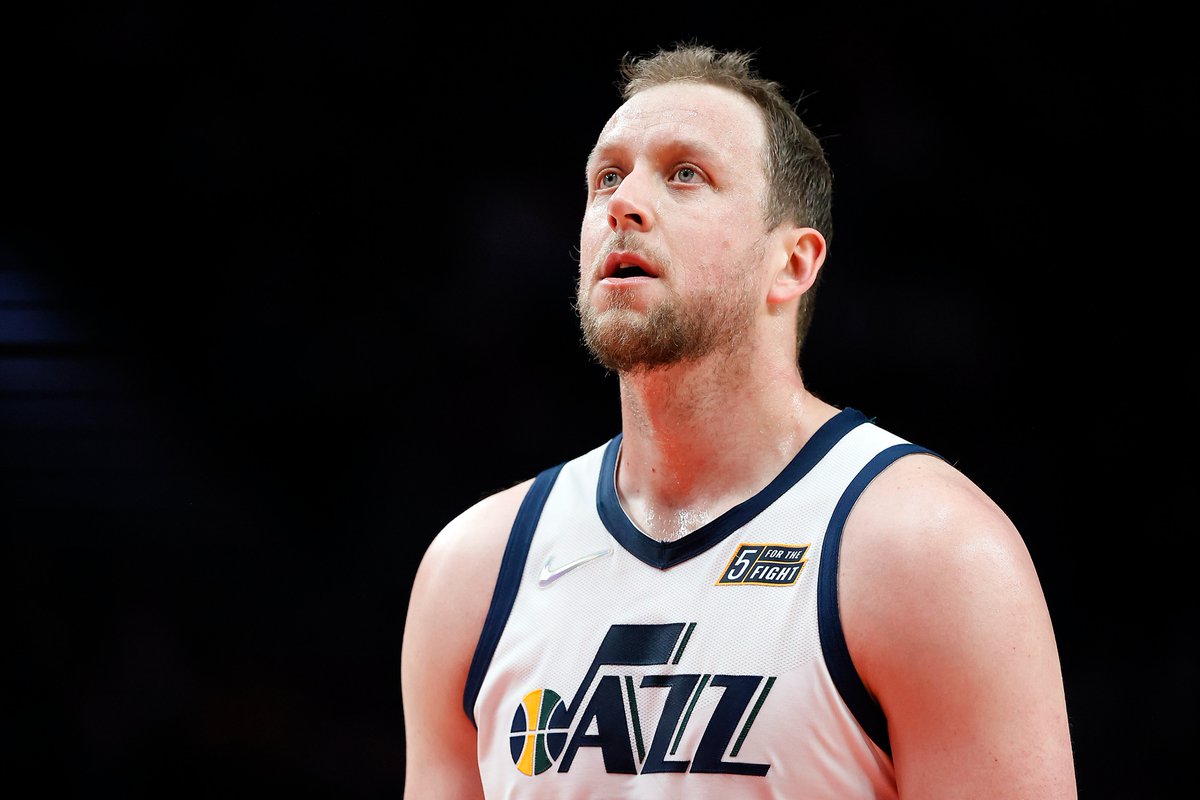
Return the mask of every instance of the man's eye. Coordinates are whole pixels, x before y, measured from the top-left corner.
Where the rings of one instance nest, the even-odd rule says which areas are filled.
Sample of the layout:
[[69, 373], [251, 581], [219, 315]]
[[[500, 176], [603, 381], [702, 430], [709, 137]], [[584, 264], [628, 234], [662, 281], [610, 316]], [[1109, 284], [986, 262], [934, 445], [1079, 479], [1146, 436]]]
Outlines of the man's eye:
[[701, 177], [695, 169], [687, 166], [683, 166], [678, 168], [675, 173], [675, 179], [684, 183], [692, 183], [701, 180]]
[[615, 188], [621, 181], [621, 177], [616, 171], [608, 171], [600, 174], [598, 181], [599, 187], [604, 189]]

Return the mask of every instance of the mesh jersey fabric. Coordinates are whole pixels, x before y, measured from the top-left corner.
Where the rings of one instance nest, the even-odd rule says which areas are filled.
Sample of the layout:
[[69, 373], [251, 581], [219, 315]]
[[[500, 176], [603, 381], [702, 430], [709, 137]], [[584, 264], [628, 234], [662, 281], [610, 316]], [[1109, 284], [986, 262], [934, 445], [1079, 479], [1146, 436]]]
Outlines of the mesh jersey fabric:
[[515, 520], [464, 694], [464, 708], [478, 729], [478, 756], [486, 798], [689, 798], [837, 798], [896, 798], [885, 720], [853, 670], [837, 613], [837, 551], [845, 518], [866, 485], [898, 457], [927, 451], [879, 427], [855, 409], [846, 408], [823, 426], [770, 485], [751, 498], [676, 542], [660, 543], [642, 534], [621, 510], [614, 485], [621, 435], [538, 476]]

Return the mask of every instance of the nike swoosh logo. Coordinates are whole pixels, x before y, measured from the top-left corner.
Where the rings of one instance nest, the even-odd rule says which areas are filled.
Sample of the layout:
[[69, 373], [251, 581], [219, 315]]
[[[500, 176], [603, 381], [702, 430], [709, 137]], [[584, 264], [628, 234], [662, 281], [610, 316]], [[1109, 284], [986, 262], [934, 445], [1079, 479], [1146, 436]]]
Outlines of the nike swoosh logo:
[[611, 546], [606, 549], [586, 554], [566, 563], [556, 567], [551, 565], [553, 554], [548, 557], [541, 570], [538, 580], [538, 587], [545, 588], [559, 578], [577, 568], [594, 560], [610, 554], [612, 550]]

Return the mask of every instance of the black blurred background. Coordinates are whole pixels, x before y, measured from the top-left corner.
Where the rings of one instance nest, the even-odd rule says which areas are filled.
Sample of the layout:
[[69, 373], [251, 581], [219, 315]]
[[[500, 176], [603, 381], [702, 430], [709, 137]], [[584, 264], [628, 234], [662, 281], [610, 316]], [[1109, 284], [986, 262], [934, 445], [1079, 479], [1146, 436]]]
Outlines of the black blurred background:
[[1183, 61], [1186, 25], [1146, 5], [998, 3], [732, 7], [439, 10], [353, 3], [118, 4], [51, 3], [4, 14], [0, 236], [0, 517], [8, 651], [3, 743], [6, 776], [34, 780], [42, 797], [237, 797], [279, 790], [293, 797], [398, 798], [405, 780], [399, 655], [408, 590], [420, 555], [437, 530], [471, 501], [604, 441], [618, 430], [616, 380], [586, 360], [570, 308], [586, 151], [618, 102], [614, 85], [619, 56], [687, 38], [755, 51], [825, 142], [835, 174], [835, 235], [803, 368], [813, 390], [947, 456], [998, 500], [1022, 530], [1041, 574], [1059, 638], [1083, 797], [1169, 796], [1182, 783], [1195, 742], [1195, 626], [1183, 502], [1193, 491], [1188, 281], [1194, 258], [1172, 238], [1191, 223], [1180, 133], [1190, 130], [1195, 78]]

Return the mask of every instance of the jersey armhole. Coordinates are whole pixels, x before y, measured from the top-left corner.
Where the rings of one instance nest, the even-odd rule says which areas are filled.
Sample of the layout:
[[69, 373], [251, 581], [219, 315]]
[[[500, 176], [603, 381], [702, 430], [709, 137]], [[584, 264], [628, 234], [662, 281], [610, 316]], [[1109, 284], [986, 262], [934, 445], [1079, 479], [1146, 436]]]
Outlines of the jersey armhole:
[[549, 494], [564, 464], [559, 464], [538, 474], [523, 499], [510, 531], [483, 628], [470, 665], [463, 697], [463, 707], [472, 725], [478, 728], [474, 715], [474, 706], [484, 678], [516, 598], [533, 534]]
[[886, 718], [881, 708], [867, 690], [851, 659], [841, 622], [838, 595], [838, 570], [843, 529], [850, 512], [868, 484], [887, 467], [903, 456], [919, 453], [938, 455], [926, 448], [907, 443], [886, 447], [865, 465], [846, 488], [835, 509], [824, 538], [818, 585], [818, 625], [822, 650], [830, 676], [847, 707], [871, 740], [890, 757], [891, 751]]

